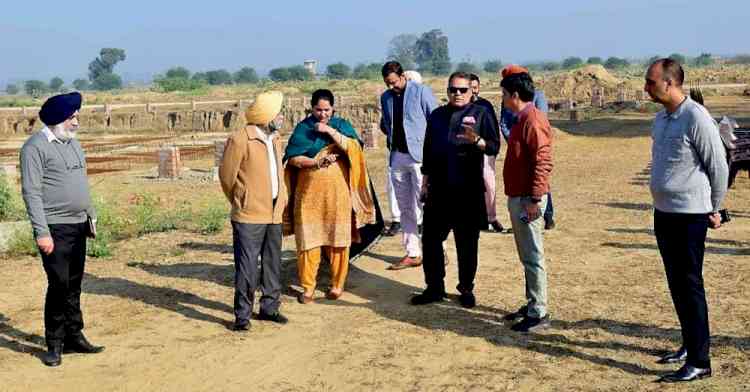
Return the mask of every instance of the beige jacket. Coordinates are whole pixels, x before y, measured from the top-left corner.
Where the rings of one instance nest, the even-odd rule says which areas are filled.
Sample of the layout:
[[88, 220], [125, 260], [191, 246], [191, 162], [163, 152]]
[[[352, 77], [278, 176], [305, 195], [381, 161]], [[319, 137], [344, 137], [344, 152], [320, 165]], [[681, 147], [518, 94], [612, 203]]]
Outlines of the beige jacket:
[[272, 188], [269, 162], [267, 149], [265, 143], [259, 136], [257, 127], [253, 125], [248, 125], [243, 129], [233, 132], [227, 141], [222, 161], [219, 170], [219, 177], [222, 189], [232, 207], [231, 212], [231, 220], [240, 223], [263, 224], [281, 224], [283, 212], [287, 202], [288, 198], [283, 176], [282, 154], [283, 150], [281, 142], [278, 137], [273, 138], [274, 152], [276, 160], [278, 187], [278, 193], [275, 206], [272, 197]]

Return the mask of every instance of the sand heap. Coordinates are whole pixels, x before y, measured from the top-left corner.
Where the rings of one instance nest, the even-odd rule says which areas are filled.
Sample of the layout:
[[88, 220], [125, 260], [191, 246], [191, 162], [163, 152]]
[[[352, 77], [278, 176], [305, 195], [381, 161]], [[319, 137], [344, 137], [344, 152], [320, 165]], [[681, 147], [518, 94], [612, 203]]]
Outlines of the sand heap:
[[542, 78], [538, 81], [540, 86], [548, 97], [567, 98], [571, 98], [577, 101], [585, 101], [591, 99], [591, 92], [594, 87], [600, 87], [612, 91], [616, 89], [625, 82], [617, 78], [611, 74], [601, 65], [589, 65], [567, 72], [555, 74]]

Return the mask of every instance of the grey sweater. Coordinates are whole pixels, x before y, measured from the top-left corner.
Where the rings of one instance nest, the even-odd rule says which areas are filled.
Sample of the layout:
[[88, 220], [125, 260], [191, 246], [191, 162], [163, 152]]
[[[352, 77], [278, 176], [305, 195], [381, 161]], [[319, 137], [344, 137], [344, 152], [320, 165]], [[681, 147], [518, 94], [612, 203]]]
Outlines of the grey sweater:
[[62, 142], [53, 136], [49, 130], [45, 128], [31, 136], [22, 147], [20, 155], [22, 194], [36, 239], [50, 235], [48, 224], [79, 223], [86, 221], [88, 216], [95, 218], [95, 214], [91, 201], [86, 173], [85, 155], [79, 142], [74, 139], [67, 142]]
[[685, 101], [671, 114], [663, 110], [657, 114], [653, 125], [652, 136], [653, 142], [650, 187], [653, 198], [654, 208], [663, 212], [684, 213], [706, 213], [718, 211], [727, 190], [728, 169], [723, 145], [715, 122], [703, 106], [686, 97]]

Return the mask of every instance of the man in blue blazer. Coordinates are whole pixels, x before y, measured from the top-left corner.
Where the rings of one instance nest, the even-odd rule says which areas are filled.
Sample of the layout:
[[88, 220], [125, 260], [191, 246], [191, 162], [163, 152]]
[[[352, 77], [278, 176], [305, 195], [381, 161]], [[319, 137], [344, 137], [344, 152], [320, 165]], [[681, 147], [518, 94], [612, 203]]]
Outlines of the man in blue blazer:
[[407, 254], [397, 263], [389, 268], [395, 270], [421, 266], [422, 250], [418, 231], [417, 212], [422, 207], [418, 199], [422, 184], [421, 164], [427, 119], [431, 113], [438, 106], [432, 90], [425, 85], [406, 80], [402, 66], [397, 61], [389, 61], [383, 65], [381, 72], [385, 83], [388, 88], [381, 96], [382, 119], [381, 123], [383, 132], [387, 135], [387, 142], [390, 152], [389, 160], [392, 180], [398, 205], [401, 212], [401, 222], [403, 233], [402, 242]]

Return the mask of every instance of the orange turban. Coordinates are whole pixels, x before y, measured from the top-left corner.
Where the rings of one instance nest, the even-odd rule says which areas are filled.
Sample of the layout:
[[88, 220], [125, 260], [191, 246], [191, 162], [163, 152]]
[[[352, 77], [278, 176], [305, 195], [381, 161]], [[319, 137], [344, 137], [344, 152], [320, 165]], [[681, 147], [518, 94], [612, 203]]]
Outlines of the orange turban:
[[528, 69], [525, 68], [521, 66], [513, 64], [506, 66], [501, 72], [502, 77], [504, 78], [514, 74], [525, 73], [529, 73]]

